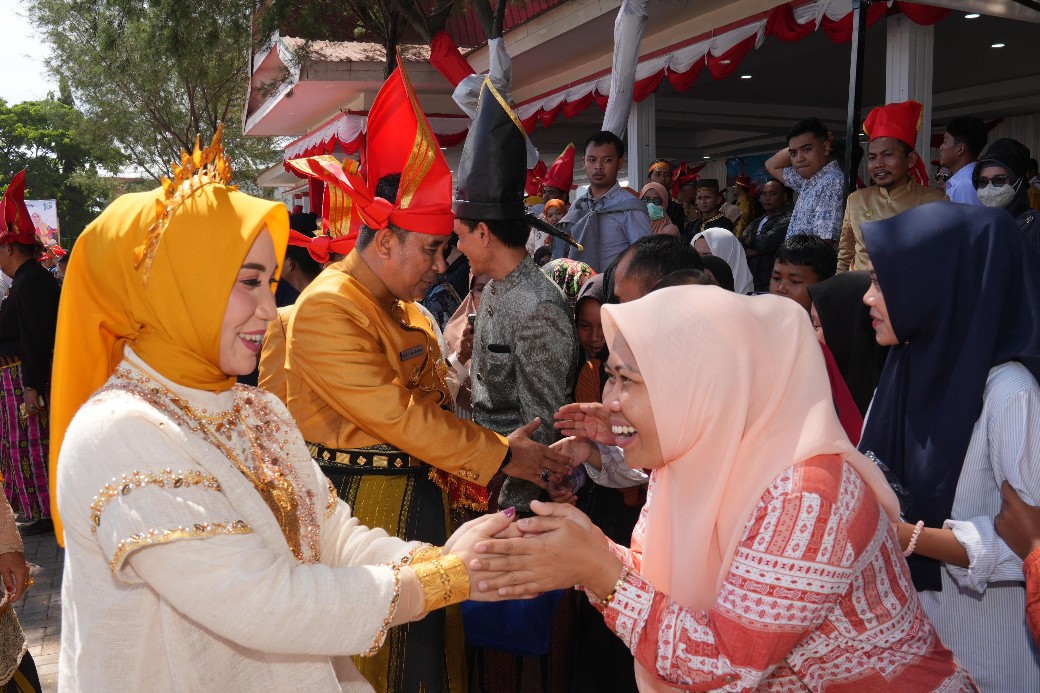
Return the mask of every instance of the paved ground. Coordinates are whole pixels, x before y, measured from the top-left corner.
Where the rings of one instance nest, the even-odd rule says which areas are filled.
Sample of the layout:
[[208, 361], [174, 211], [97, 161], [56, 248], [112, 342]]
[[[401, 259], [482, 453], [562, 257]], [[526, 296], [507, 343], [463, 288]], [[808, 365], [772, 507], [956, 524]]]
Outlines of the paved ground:
[[44, 693], [51, 693], [57, 690], [57, 676], [61, 621], [61, 583], [64, 555], [64, 550], [58, 547], [53, 533], [24, 538], [26, 560], [30, 564], [35, 584], [15, 607], [26, 637], [29, 649], [35, 661]]

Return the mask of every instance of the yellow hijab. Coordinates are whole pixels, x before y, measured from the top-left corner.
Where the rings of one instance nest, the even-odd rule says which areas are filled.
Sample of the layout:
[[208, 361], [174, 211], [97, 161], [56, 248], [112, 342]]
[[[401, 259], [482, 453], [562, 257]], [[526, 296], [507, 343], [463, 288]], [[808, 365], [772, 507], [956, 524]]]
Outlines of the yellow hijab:
[[53, 516], [58, 543], [63, 543], [56, 488], [58, 458], [65, 431], [79, 407], [109, 378], [122, 358], [127, 342], [142, 359], [169, 380], [184, 386], [214, 392], [228, 390], [236, 380], [219, 369], [220, 332], [227, 303], [238, 272], [257, 235], [266, 227], [272, 235], [280, 267], [288, 239], [288, 213], [281, 203], [254, 198], [220, 183], [205, 183], [186, 196], [172, 212], [149, 263], [135, 262], [160, 211], [167, 205], [165, 189], [123, 195], [113, 202], [78, 238], [66, 273], [59, 311], [52, 376], [50, 452], [50, 481]]

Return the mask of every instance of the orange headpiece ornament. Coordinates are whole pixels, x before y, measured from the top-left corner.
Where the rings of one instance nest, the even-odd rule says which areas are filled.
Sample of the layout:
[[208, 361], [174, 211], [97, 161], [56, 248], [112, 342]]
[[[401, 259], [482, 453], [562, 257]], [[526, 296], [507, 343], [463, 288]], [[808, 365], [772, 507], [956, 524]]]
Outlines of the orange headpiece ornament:
[[[383, 229], [391, 225], [408, 231], [434, 235], [449, 235], [454, 227], [451, 172], [413, 90], [399, 55], [397, 68], [382, 86], [369, 112], [366, 148], [367, 175], [363, 175], [354, 161], [332, 164], [317, 157], [310, 158], [309, 168], [315, 175], [351, 198], [353, 209], [365, 225], [373, 229]], [[375, 191], [379, 180], [388, 174], [400, 174], [401, 178], [396, 199], [391, 201], [377, 196]]]
[[23, 169], [13, 177], [3, 197], [1, 213], [3, 225], [0, 229], [0, 244], [19, 243], [27, 245], [38, 245], [35, 228], [32, 223], [29, 212], [24, 200], [26, 170]]

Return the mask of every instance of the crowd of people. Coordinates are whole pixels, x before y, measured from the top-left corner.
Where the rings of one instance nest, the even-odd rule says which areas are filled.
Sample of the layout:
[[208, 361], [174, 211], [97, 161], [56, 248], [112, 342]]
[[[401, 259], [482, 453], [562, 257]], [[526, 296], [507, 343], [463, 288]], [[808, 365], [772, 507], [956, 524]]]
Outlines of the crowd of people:
[[[1040, 691], [1040, 183], [1028, 147], [1007, 138], [990, 143], [984, 123], [968, 116], [948, 121], [933, 182], [916, 149], [922, 106], [912, 101], [876, 107], [864, 122], [866, 181], [848, 195], [838, 142], [820, 119], [802, 119], [766, 163], [767, 181], [703, 179], [665, 158], [622, 185], [625, 142], [612, 132], [595, 132], [532, 180], [527, 137], [506, 96], [486, 81], [454, 176], [399, 66], [370, 107], [364, 167], [322, 156], [297, 163], [347, 204], [338, 218], [296, 210], [237, 191], [220, 140], [185, 157], [159, 189], [118, 197], [79, 237], [72, 252], [43, 251], [24, 206], [24, 171], [7, 188], [0, 227], [0, 270], [11, 279], [0, 308], [0, 470], [12, 512], [0, 507], [0, 568], [11, 603], [31, 585], [13, 515], [24, 533], [54, 531], [65, 546], [60, 690], [571, 691], [759, 690]], [[0, 669], [35, 689], [30, 659], [5, 660]], [[571, 200], [577, 155], [589, 187]], [[11, 609], [0, 603], [0, 628], [21, 633]]]

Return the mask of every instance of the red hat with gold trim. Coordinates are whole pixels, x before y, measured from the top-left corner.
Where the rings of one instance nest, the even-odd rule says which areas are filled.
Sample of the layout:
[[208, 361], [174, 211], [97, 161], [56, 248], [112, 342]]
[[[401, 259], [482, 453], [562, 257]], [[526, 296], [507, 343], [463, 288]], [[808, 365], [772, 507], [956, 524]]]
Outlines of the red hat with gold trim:
[[[349, 160], [340, 163], [333, 158], [311, 157], [306, 160], [309, 171], [350, 198], [352, 210], [367, 227], [378, 230], [392, 226], [408, 231], [432, 235], [450, 235], [454, 226], [451, 171], [416, 97], [399, 56], [398, 66], [379, 91], [369, 112], [365, 159], [367, 168], [363, 175], [356, 162]], [[377, 196], [375, 190], [380, 179], [391, 174], [401, 174], [396, 200], [387, 200]], [[343, 204], [343, 200], [330, 196], [330, 205]], [[335, 212], [329, 211], [330, 230]]]
[[[322, 232], [312, 236], [297, 232], [290, 231], [289, 244], [307, 248], [312, 258], [320, 264], [328, 263], [331, 253], [346, 254], [355, 247], [362, 221], [350, 196], [338, 185], [326, 184], [323, 191], [322, 208]], [[286, 162], [287, 166], [300, 175], [325, 181], [348, 169], [356, 173], [358, 165], [356, 161], [346, 159], [341, 162], [329, 153], [316, 156], [293, 159]]]
[[24, 169], [13, 177], [3, 196], [0, 223], [0, 244], [19, 243], [27, 245], [40, 245], [37, 235], [24, 200], [26, 170]]
[[[877, 107], [869, 113], [862, 127], [870, 141], [883, 137], [891, 137], [899, 140], [909, 146], [911, 150], [916, 150], [917, 137], [922, 123], [923, 105], [914, 100], [910, 100]], [[910, 172], [912, 177], [920, 185], [929, 186], [929, 178], [921, 159], [918, 155], [916, 161]]]
[[863, 124], [863, 129], [871, 141], [881, 137], [893, 137], [905, 143], [915, 150], [919, 131], [922, 122], [923, 108], [922, 104], [914, 100], [903, 101], [874, 108], [868, 115]]
[[573, 180], [575, 160], [575, 147], [573, 143], [569, 143], [545, 175], [543, 181], [543, 186], [549, 186], [567, 192], [571, 190]]

